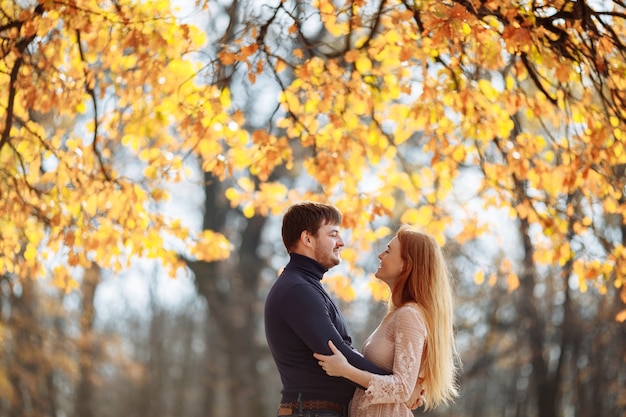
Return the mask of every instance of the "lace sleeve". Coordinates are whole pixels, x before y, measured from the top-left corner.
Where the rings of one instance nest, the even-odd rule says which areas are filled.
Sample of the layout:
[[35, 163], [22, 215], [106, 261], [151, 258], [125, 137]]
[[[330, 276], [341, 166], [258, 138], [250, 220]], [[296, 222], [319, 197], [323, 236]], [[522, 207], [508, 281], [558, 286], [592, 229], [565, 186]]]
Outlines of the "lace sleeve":
[[363, 401], [360, 408], [365, 408], [373, 404], [398, 403], [405, 403], [411, 398], [416, 387], [420, 369], [422, 355], [427, 333], [425, 323], [417, 309], [411, 306], [405, 306], [397, 309], [393, 331], [394, 345], [394, 358], [392, 375], [375, 375], [364, 394]]

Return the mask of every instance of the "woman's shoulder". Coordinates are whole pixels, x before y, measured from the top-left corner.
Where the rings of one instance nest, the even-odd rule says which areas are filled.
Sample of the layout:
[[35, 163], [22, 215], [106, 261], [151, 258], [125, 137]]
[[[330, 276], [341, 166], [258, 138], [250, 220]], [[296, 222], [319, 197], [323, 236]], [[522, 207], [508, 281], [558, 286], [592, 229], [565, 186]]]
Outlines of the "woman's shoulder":
[[416, 302], [412, 301], [404, 304], [396, 309], [399, 311], [403, 311], [407, 312], [408, 311], [412, 311], [416, 312], [421, 315], [422, 313], [422, 307]]
[[422, 307], [418, 303], [414, 302], [404, 304], [396, 309], [396, 313], [399, 318], [413, 319], [417, 319], [421, 322], [425, 322], [425, 316]]
[[427, 325], [421, 307], [416, 303], [408, 303], [399, 307], [395, 310], [393, 328], [397, 331], [414, 335], [419, 335], [425, 338], [427, 333]]

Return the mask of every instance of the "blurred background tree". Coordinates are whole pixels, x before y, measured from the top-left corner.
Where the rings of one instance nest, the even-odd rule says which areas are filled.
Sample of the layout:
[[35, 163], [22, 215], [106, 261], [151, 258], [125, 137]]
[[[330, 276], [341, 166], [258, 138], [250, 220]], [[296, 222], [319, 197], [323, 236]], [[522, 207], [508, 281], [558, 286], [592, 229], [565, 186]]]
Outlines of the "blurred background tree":
[[457, 281], [458, 344], [463, 356], [462, 395], [455, 404], [429, 413], [444, 416], [626, 416], [625, 300], [624, 143], [626, 136], [626, 7], [622, 2], [364, 1], [195, 1], [113, 2], [0, 0], [0, 389], [0, 416], [207, 416], [274, 415], [281, 387], [261, 329], [264, 295], [287, 258], [280, 240], [280, 214], [293, 200], [322, 199], [342, 209], [347, 242], [342, 265], [323, 280], [341, 301], [358, 347], [384, 314], [384, 290], [371, 277], [378, 249], [400, 223], [411, 223], [436, 236], [445, 247]]

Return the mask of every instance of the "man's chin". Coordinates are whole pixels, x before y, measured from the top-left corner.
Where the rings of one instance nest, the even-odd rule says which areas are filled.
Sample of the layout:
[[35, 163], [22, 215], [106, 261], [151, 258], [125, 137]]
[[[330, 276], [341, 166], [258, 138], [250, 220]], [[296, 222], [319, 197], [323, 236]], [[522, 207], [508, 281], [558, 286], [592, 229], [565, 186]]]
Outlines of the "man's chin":
[[340, 264], [341, 262], [341, 260], [338, 256], [337, 258], [329, 260], [328, 265], [324, 265], [329, 269]]

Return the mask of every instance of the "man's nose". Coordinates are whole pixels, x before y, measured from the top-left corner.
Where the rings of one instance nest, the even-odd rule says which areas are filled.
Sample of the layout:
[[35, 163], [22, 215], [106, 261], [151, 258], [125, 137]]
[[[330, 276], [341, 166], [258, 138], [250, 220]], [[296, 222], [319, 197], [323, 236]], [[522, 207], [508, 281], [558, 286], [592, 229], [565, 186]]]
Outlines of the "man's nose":
[[344, 241], [341, 237], [340, 235], [339, 238], [337, 242], [337, 246], [342, 247], [345, 245]]

